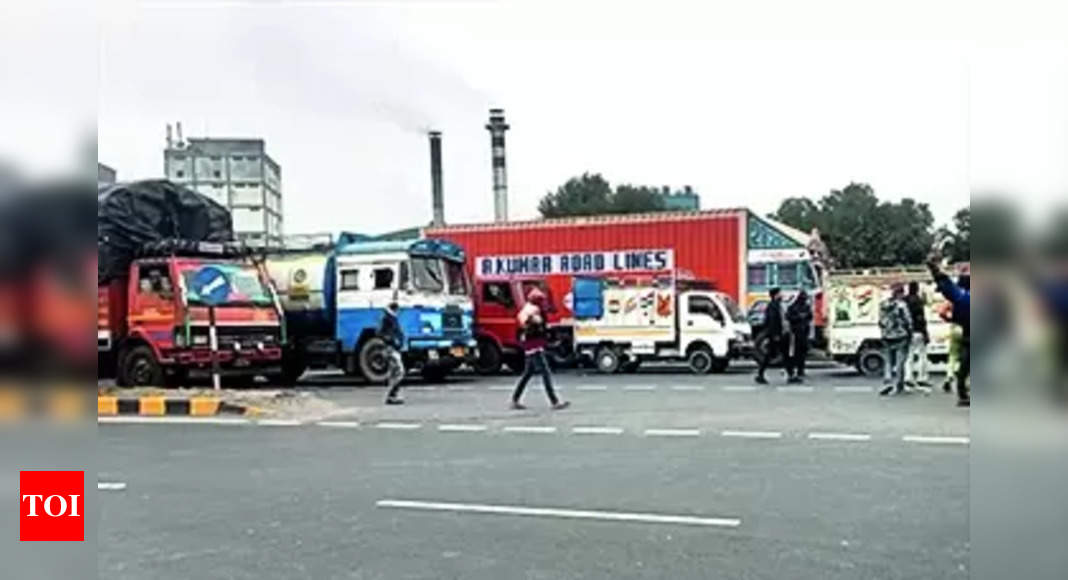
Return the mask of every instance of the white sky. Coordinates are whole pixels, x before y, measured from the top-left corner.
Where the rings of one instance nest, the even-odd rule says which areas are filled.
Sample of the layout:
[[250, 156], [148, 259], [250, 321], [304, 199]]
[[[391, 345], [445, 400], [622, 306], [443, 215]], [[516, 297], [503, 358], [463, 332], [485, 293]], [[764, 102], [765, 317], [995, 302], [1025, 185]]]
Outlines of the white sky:
[[[186, 137], [262, 137], [282, 170], [286, 233], [350, 230], [376, 232], [429, 222], [431, 210], [426, 126], [444, 131], [444, 180], [447, 222], [489, 221], [493, 213], [487, 110], [495, 105], [506, 109], [511, 217], [534, 218], [539, 197], [582, 171], [602, 172], [611, 182], [695, 187], [705, 208], [747, 205], [760, 212], [772, 211], [785, 196], [820, 196], [853, 180], [871, 183], [882, 198], [913, 197], [929, 203], [940, 223], [969, 202], [969, 188], [1027, 191], [1054, 199], [1068, 192], [1064, 161], [1066, 148], [1064, 44], [1046, 45], [1052, 55], [1021, 70], [1015, 60], [1035, 54], [1035, 46], [1018, 47], [1015, 53], [977, 51], [968, 39], [975, 21], [958, 4], [909, 1], [875, 12], [855, 1], [807, 3], [773, 2], [734, 3], [711, 9], [704, 3], [593, 3], [505, 2], [425, 3], [114, 4], [104, 11], [100, 31], [98, 112], [99, 156], [125, 179], [161, 176], [165, 123], [182, 121]], [[1039, 20], [1024, 28], [994, 12], [977, 24], [1012, 38], [1057, 37], [1059, 26]], [[1053, 96], [1016, 101], [1018, 86], [1000, 83], [1006, 70]], [[1048, 142], [1052, 154], [1037, 161], [1000, 137]], [[1061, 113], [1059, 130], [1049, 128], [1047, 108]], [[992, 139], [989, 147], [970, 146], [976, 132]], [[1020, 163], [1036, 177], [1018, 180]], [[983, 99], [974, 99], [976, 85], [984, 87]]]

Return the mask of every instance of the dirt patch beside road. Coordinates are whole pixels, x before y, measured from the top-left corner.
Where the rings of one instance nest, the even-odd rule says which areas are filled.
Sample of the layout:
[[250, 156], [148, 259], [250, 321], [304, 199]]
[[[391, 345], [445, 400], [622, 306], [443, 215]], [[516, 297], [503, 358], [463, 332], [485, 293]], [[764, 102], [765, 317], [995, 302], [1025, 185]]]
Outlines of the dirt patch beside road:
[[163, 397], [170, 399], [189, 399], [203, 397], [217, 398], [228, 403], [254, 408], [258, 415], [290, 419], [308, 420], [331, 416], [339, 411], [340, 407], [334, 402], [318, 397], [313, 392], [294, 390], [246, 390], [222, 389], [217, 391], [210, 388], [183, 388], [167, 389], [155, 387], [140, 387], [126, 388], [109, 386], [98, 388], [98, 395], [124, 398]]

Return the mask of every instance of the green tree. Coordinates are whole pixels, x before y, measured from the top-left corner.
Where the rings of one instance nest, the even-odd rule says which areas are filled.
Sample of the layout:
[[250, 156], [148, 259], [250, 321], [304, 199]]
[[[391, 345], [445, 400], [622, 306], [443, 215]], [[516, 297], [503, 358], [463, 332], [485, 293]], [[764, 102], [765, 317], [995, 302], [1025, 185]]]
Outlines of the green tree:
[[599, 174], [585, 173], [581, 176], [572, 178], [552, 192], [543, 197], [539, 203], [538, 209], [542, 216], [547, 218], [594, 215], [608, 213], [611, 206], [612, 190], [610, 184]]
[[837, 267], [851, 268], [908, 264], [921, 264], [929, 252], [934, 238], [932, 231], [933, 217], [928, 206], [911, 199], [905, 199], [898, 203], [880, 202], [869, 184], [851, 183], [841, 190], [833, 190], [817, 202], [807, 198], [795, 197], [784, 200], [773, 217], [805, 232], [818, 227]]
[[664, 210], [664, 200], [655, 188], [644, 186], [636, 186], [625, 184], [617, 186], [611, 200], [610, 212], [623, 214], [632, 213], [641, 213]]

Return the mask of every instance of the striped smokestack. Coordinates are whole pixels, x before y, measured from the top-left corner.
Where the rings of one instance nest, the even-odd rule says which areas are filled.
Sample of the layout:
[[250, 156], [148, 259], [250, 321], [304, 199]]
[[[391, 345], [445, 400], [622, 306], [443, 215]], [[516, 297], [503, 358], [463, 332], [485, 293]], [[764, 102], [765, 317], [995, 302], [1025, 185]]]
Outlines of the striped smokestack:
[[441, 131], [429, 131], [431, 166], [432, 198], [433, 216], [432, 225], [435, 227], [445, 226], [442, 175], [441, 146]]
[[486, 129], [490, 131], [491, 141], [493, 180], [495, 221], [504, 222], [508, 220], [507, 179], [505, 157], [505, 133], [510, 127], [505, 121], [503, 109], [495, 108], [489, 111], [490, 117]]

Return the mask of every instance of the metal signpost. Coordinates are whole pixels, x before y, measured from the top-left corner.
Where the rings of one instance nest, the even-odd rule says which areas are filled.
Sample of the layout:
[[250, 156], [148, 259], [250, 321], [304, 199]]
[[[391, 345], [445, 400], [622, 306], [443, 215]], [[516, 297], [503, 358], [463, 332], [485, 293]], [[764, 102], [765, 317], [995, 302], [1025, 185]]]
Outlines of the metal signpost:
[[207, 266], [200, 269], [193, 278], [190, 288], [209, 309], [209, 339], [211, 354], [211, 367], [213, 388], [217, 390], [221, 389], [218, 354], [218, 343], [215, 308], [226, 301], [231, 292], [231, 283], [226, 273], [216, 266]]

